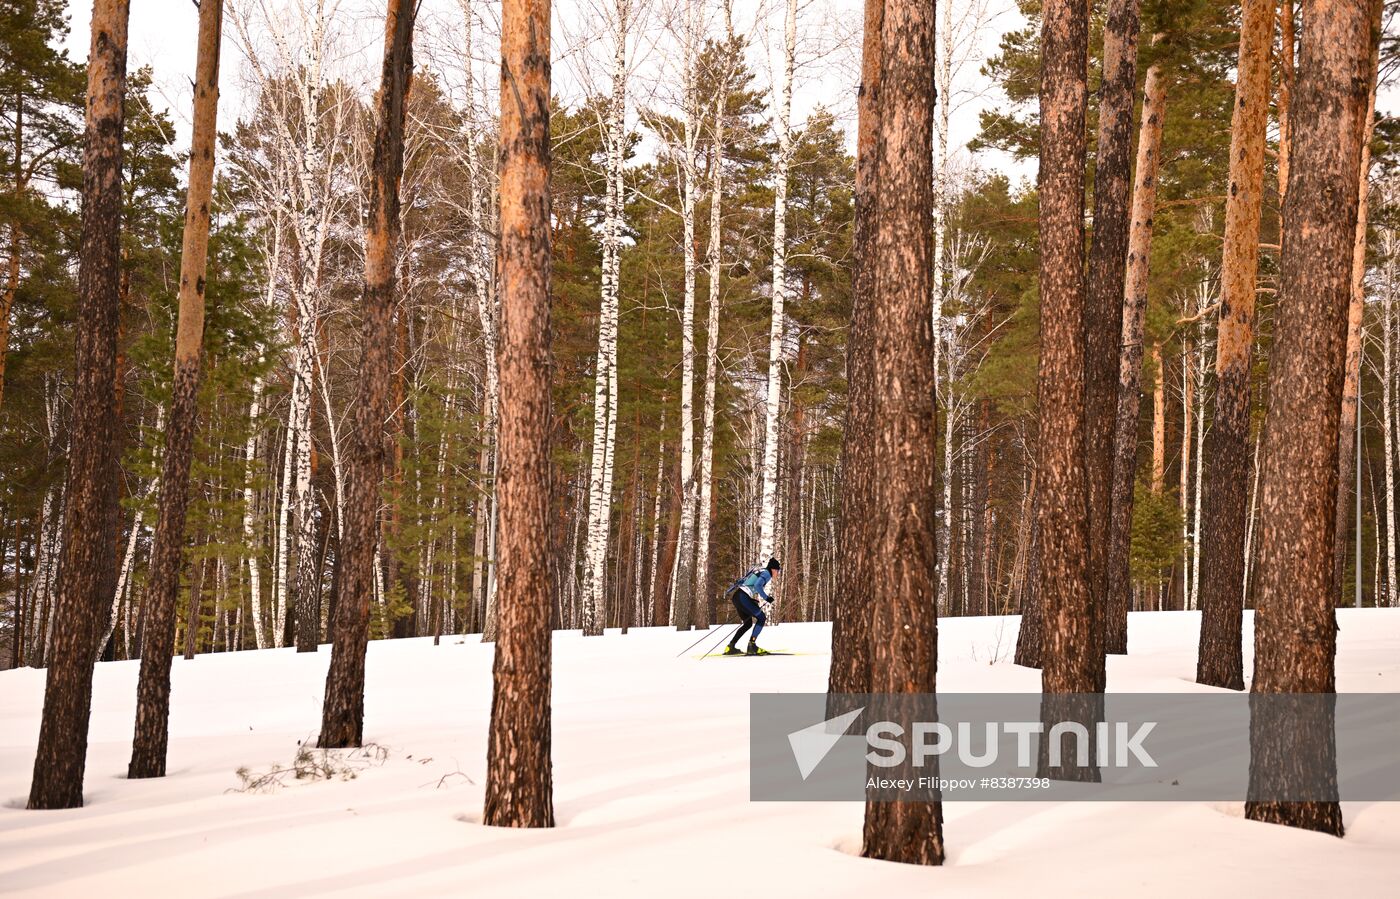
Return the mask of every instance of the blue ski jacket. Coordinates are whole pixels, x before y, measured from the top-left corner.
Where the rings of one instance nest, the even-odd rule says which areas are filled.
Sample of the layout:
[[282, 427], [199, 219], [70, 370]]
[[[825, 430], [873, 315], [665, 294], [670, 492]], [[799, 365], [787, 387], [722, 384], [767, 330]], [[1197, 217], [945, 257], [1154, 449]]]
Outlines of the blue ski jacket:
[[738, 586], [752, 598], [760, 598], [767, 602], [772, 602], [772, 598], [766, 593], [765, 588], [771, 580], [772, 573], [766, 568], [752, 570], [739, 581]]

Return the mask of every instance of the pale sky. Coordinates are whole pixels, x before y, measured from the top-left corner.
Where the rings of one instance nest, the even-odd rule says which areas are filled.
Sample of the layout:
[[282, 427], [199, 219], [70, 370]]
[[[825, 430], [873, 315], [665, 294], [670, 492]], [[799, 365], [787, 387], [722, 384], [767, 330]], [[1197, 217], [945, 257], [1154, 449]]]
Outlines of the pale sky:
[[[798, 67], [793, 100], [793, 124], [799, 127], [812, 107], [824, 104], [841, 116], [853, 140], [862, 0], [800, 0]], [[129, 68], [150, 65], [154, 70], [157, 96], [172, 113], [180, 144], [187, 141], [198, 10], [190, 0], [133, 0], [129, 30]], [[968, 60], [956, 75], [949, 144], [960, 149], [977, 131], [977, 112], [1002, 98], [980, 73], [981, 61], [995, 49], [1001, 33], [1022, 23], [1012, 0], [963, 0], [940, 14], [941, 27], [948, 12], [957, 15], [975, 7], [984, 25]], [[557, 0], [554, 10], [555, 91], [568, 100], [582, 95], [585, 81], [603, 83], [601, 43], [581, 50], [579, 35], [597, 32], [595, 22], [602, 0]], [[382, 39], [382, 3], [374, 0], [339, 0], [337, 59], [331, 68], [368, 94], [377, 80]], [[668, 38], [662, 17], [671, 14], [676, 0], [653, 0], [647, 30], [634, 41], [632, 99], [661, 104], [675, 82], [667, 61]], [[460, 67], [461, 0], [422, 0], [415, 54], [417, 64], [439, 70], [450, 65]], [[783, 9], [781, 0], [732, 0], [736, 31], [750, 38], [751, 64], [763, 89], [770, 76], [769, 49], [780, 46]], [[248, 101], [247, 68], [226, 12], [221, 76], [220, 129], [229, 129]], [[91, 4], [79, 0], [69, 4], [71, 28], [67, 49], [74, 60], [87, 58]], [[976, 161], [980, 167], [1009, 170], [1017, 177], [1034, 177], [1034, 168], [985, 154]], [[709, 33], [719, 36], [723, 28], [716, 3], [707, 3]], [[473, 3], [489, 22], [498, 19], [499, 2]], [[282, 8], [299, 0], [225, 0], [250, 6], [255, 2]], [[491, 51], [479, 34], [476, 57], [485, 61]], [[483, 71], [477, 77], [494, 82], [495, 71]]]

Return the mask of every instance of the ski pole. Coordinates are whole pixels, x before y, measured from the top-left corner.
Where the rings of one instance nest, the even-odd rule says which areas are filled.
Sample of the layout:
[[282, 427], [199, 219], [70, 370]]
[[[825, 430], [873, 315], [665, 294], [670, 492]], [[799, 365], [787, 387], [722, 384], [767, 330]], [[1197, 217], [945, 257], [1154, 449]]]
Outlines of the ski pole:
[[[708, 645], [703, 654], [708, 656], [723, 640]], [[727, 636], [722, 630], [721, 633], [721, 637], [723, 638]], [[733, 634], [737, 627], [728, 633]]]
[[710, 632], [707, 630], [700, 638], [677, 654], [676, 659], [684, 655], [693, 649], [703, 641], [707, 639], [711, 636]]

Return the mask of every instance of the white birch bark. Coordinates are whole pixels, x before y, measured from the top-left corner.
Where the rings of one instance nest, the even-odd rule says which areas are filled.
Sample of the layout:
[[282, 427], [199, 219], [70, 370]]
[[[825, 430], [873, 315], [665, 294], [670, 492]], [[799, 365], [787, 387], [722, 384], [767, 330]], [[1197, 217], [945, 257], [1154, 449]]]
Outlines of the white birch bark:
[[483, 135], [477, 108], [477, 90], [473, 54], [475, 20], [471, 0], [462, 0], [465, 24], [465, 65], [467, 105], [465, 146], [468, 175], [471, 182], [468, 201], [468, 220], [472, 231], [468, 244], [468, 261], [482, 342], [484, 377], [482, 405], [483, 414], [480, 474], [484, 487], [477, 502], [476, 537], [474, 541], [473, 602], [482, 601], [483, 633], [485, 629], [486, 594], [489, 590], [491, 565], [494, 558], [494, 541], [488, 537], [495, 517], [494, 472], [499, 396], [496, 297], [493, 264], [492, 223], [482, 198], [490, 192], [489, 174], [480, 157], [479, 149]]
[[1391, 605], [1396, 604], [1397, 592], [1395, 489], [1395, 417], [1394, 413], [1395, 391], [1394, 385], [1395, 373], [1394, 355], [1395, 339], [1395, 258], [1400, 246], [1393, 232], [1383, 233], [1384, 249], [1387, 261], [1385, 286], [1382, 303], [1382, 390], [1384, 466], [1385, 474], [1385, 514], [1386, 602]]
[[615, 439], [618, 288], [620, 269], [620, 223], [623, 212], [622, 173], [625, 132], [627, 61], [626, 48], [629, 26], [630, 0], [617, 0], [612, 21], [614, 48], [611, 76], [611, 93], [603, 129], [606, 152], [606, 184], [598, 350], [595, 368], [594, 417], [589, 483], [588, 521], [581, 601], [582, 628], [585, 635], [601, 635], [603, 626], [606, 562], [611, 517], [612, 445]]
[[[707, 600], [710, 587], [709, 572], [713, 470], [717, 382], [719, 366], [719, 338], [722, 266], [722, 214], [724, 179], [724, 119], [729, 80], [727, 71], [717, 81], [713, 103], [709, 238], [707, 257], [709, 279], [705, 383], [703, 404], [696, 553], [697, 594], [703, 602]], [[725, 2], [726, 34], [732, 43], [733, 29], [730, 3]]]
[[[1191, 547], [1190, 484], [1193, 450], [1193, 434], [1195, 406], [1196, 401], [1194, 369], [1195, 359], [1195, 339], [1188, 334], [1182, 340], [1181, 354], [1182, 366], [1181, 376], [1182, 406], [1181, 458], [1179, 477], [1179, 506], [1181, 514], [1181, 531], [1182, 609], [1194, 608], [1190, 574]], [[1186, 317], [1195, 315], [1199, 307], [1190, 307], [1194, 300], [1187, 300]]]
[[1192, 604], [1189, 608], [1197, 608], [1199, 603], [1200, 568], [1201, 548], [1202, 484], [1206, 400], [1204, 392], [1206, 387], [1206, 368], [1209, 358], [1205, 351], [1204, 340], [1198, 343], [1195, 371], [1197, 400], [1195, 434], [1196, 441], [1195, 454], [1195, 478], [1193, 508], [1191, 571], [1190, 575]]
[[954, 367], [956, 332], [942, 327], [942, 318], [940, 310], [935, 319], [940, 329], [935, 332], [935, 347], [948, 342], [948, 348], [940, 354], [945, 367], [943, 396], [944, 412], [943, 469], [939, 526], [939, 545], [944, 549], [939, 554], [939, 584], [938, 595], [941, 605], [940, 614], [946, 614], [949, 596], [951, 553], [953, 472], [958, 414], [952, 395], [953, 371]]
[[[235, 3], [229, 10], [239, 43], [261, 89], [278, 90], [289, 81], [295, 94], [296, 114], [276, 122], [277, 174], [286, 176], [287, 184], [276, 184], [271, 201], [278, 209], [289, 206], [300, 278], [290, 279], [295, 321], [291, 398], [287, 418], [292, 476], [291, 502], [294, 507], [297, 600], [308, 615], [314, 611], [315, 546], [314, 497], [311, 488], [311, 411], [314, 389], [323, 258], [333, 219], [351, 197], [337, 188], [331, 157], [347, 126], [343, 109], [325, 109], [325, 65], [329, 50], [328, 27], [336, 14], [335, 0], [315, 0], [295, 4], [290, 10], [290, 22], [262, 3], [256, 4], [257, 22], [250, 17], [253, 11]], [[265, 61], [254, 37], [267, 37], [273, 44], [272, 62]], [[287, 566], [286, 545], [279, 554], [279, 575]]]
[[[123, 556], [116, 589], [113, 596], [112, 605], [108, 622], [102, 637], [97, 644], [100, 652], [115, 631], [129, 586], [136, 548], [143, 524], [143, 510], [139, 504], [136, 509]], [[142, 493], [142, 501], [154, 495], [159, 489], [160, 478], [158, 473]], [[164, 425], [164, 405], [157, 407], [155, 433], [162, 433]], [[125, 645], [129, 659], [129, 634], [125, 634]]]
[[[293, 470], [296, 441], [296, 430], [289, 426], [284, 429], [284, 443], [280, 471], [277, 519], [274, 552], [275, 557], [273, 590], [274, 614], [272, 645], [279, 648], [285, 645], [285, 633], [288, 599], [289, 552], [291, 548], [291, 516], [293, 501]], [[298, 389], [295, 380], [292, 388], [294, 395]]]
[[778, 141], [775, 175], [772, 275], [772, 308], [769, 337], [769, 352], [765, 412], [765, 435], [762, 469], [762, 497], [760, 515], [759, 560], [770, 558], [778, 545], [778, 455], [779, 449], [783, 351], [785, 331], [786, 273], [786, 209], [789, 172], [792, 153], [791, 116], [791, 98], [796, 47], [797, 0], [787, 0], [784, 21], [784, 44], [780, 59], [780, 69], [775, 81], [776, 134]]
[[262, 600], [261, 568], [256, 550], [257, 540], [255, 520], [256, 495], [253, 487], [254, 473], [258, 444], [258, 420], [261, 413], [263, 379], [260, 374], [254, 379], [249, 410], [249, 432], [244, 449], [244, 461], [242, 526], [249, 579], [250, 609], [256, 648], [260, 650], [266, 648], [266, 637], [264, 631]]
[[[651, 549], [650, 553], [651, 565], [649, 570], [646, 594], [646, 605], [648, 612], [648, 624], [654, 619], [652, 603], [655, 592], [661, 542], [665, 449], [664, 436], [658, 445], [658, 453], [652, 525]], [[666, 425], [664, 405], [659, 432], [664, 435]]]
[[694, 448], [695, 316], [697, 263], [695, 243], [696, 209], [699, 189], [698, 150], [700, 107], [698, 88], [699, 45], [701, 40], [700, 7], [698, 0], [686, 0], [686, 22], [682, 36], [683, 60], [682, 141], [683, 308], [682, 313], [682, 378], [680, 402], [681, 428], [680, 451], [681, 510], [675, 570], [675, 588], [672, 593], [671, 621], [679, 629], [689, 629], [693, 621], [695, 538], [697, 507]]

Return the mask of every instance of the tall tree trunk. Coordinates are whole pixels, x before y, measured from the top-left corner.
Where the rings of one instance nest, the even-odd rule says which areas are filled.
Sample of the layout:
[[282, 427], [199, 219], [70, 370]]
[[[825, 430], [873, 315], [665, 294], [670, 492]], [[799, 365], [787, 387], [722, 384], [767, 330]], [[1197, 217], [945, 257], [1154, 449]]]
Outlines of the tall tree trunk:
[[1244, 0], [1235, 102], [1231, 131], [1230, 186], [1227, 197], [1215, 366], [1216, 382], [1214, 423], [1207, 437], [1202, 544], [1202, 615], [1196, 680], [1202, 684], [1238, 690], [1243, 688], [1241, 635], [1245, 558], [1243, 549], [1247, 511], [1250, 369], [1252, 347], [1268, 105], [1269, 61], [1275, 15], [1275, 0]]
[[198, 393], [201, 371], [210, 208], [216, 148], [219, 57], [222, 32], [222, 0], [202, 0], [199, 15], [192, 139], [183, 239], [171, 410], [166, 422], [160, 501], [141, 627], [153, 642], [142, 656], [137, 692], [137, 713], [128, 778], [162, 777], [166, 774], [171, 662], [170, 645], [174, 637], [176, 605], [184, 543], [194, 439], [198, 421]]
[[1021, 580], [1020, 599], [1020, 623], [1013, 660], [1016, 665], [1036, 668], [1040, 667], [1043, 632], [1043, 609], [1039, 599], [1039, 557], [1040, 529], [1038, 507], [1037, 478], [1032, 469], [1029, 486], [1022, 510], [1025, 550], [1024, 575]]
[[[1339, 471], [1334, 559], [1334, 589], [1340, 594], [1345, 577], [1351, 483], [1355, 474], [1354, 457], [1359, 404], [1365, 297], [1366, 254], [1368, 229], [1371, 157], [1371, 143], [1374, 132], [1377, 86], [1378, 44], [1368, 67], [1369, 87], [1365, 129], [1362, 141], [1358, 190], [1358, 209], [1353, 248], [1346, 342], [1346, 369], [1339, 434]], [[1372, 0], [1373, 28], [1381, 28], [1378, 18], [1383, 14], [1383, 0]]]
[[[709, 239], [707, 251], [708, 275], [708, 311], [706, 341], [706, 367], [701, 432], [701, 444], [696, 551], [696, 595], [701, 602], [710, 603], [710, 541], [712, 525], [714, 449], [716, 406], [716, 391], [719, 369], [719, 340], [722, 264], [722, 223], [725, 107], [728, 94], [728, 71], [717, 79], [713, 111], [711, 167]], [[728, 36], [732, 43], [733, 29], [730, 3], [726, 0], [725, 9]]]
[[1103, 40], [1103, 79], [1099, 94], [1098, 137], [1095, 173], [1092, 244], [1089, 253], [1084, 321], [1085, 341], [1085, 436], [1089, 509], [1088, 532], [1088, 572], [1094, 623], [1092, 652], [1101, 656], [1105, 651], [1108, 626], [1107, 569], [1111, 535], [1114, 452], [1113, 441], [1117, 412], [1125, 275], [1131, 223], [1132, 133], [1136, 81], [1139, 22], [1139, 0], [1110, 0]]
[[295, 565], [292, 597], [296, 647], [298, 652], [317, 651], [320, 637], [318, 603], [320, 586], [315, 577], [316, 539], [315, 509], [317, 505], [313, 482], [313, 454], [312, 397], [315, 385], [318, 301], [309, 294], [298, 298], [299, 318], [296, 376], [300, 384], [300, 401], [292, 423], [297, 434], [293, 461], [293, 499], [295, 518]]
[[1087, 508], [1084, 385], [1085, 364], [1083, 334], [1085, 294], [1083, 225], [1084, 213], [1086, 72], [1088, 33], [1088, 6], [1069, 0], [1052, 0], [1045, 5], [1042, 35], [1040, 198], [1040, 249], [1041, 343], [1039, 368], [1038, 513], [1041, 519], [1039, 588], [1044, 624], [1042, 660], [1043, 688], [1046, 693], [1091, 693], [1103, 688], [1104, 658], [1096, 648], [1094, 604], [1088, 583]]
[[[802, 551], [802, 502], [804, 490], [805, 410], [795, 391], [790, 391], [787, 427], [785, 518], [787, 522], [784, 558], [785, 576], [783, 595], [792, 601], [786, 604], [789, 611], [787, 617], [801, 620], [800, 613], [805, 606], [802, 600], [806, 586], [803, 579], [804, 559]], [[793, 372], [793, 385], [800, 384], [806, 372], [807, 354], [805, 342], [799, 332], [798, 347]]]
[[1161, 341], [1157, 340], [1152, 343], [1149, 355], [1154, 374], [1152, 397], [1151, 456], [1150, 479], [1149, 486], [1154, 495], [1161, 496], [1165, 486], [1166, 462], [1166, 373]]
[[404, 563], [405, 543], [403, 536], [406, 475], [404, 460], [404, 447], [414, 440], [410, 406], [411, 312], [403, 302], [398, 302], [393, 330], [395, 351], [390, 366], [393, 387], [389, 432], [386, 436], [390, 487], [388, 520], [384, 523], [386, 539], [385, 555], [388, 585], [399, 588], [406, 607], [404, 614], [393, 621], [393, 636], [401, 638], [418, 636], [422, 608], [418, 601], [417, 579], [413, 567]]
[[1181, 549], [1180, 554], [1181, 582], [1180, 601], [1176, 608], [1183, 610], [1193, 608], [1190, 577], [1191, 469], [1193, 459], [1194, 417], [1197, 402], [1194, 358], [1196, 349], [1194, 338], [1188, 333], [1182, 335], [1181, 355], [1182, 423], [1178, 485], [1178, 500], [1181, 519]]
[[1111, 490], [1111, 520], [1105, 568], [1106, 602], [1105, 652], [1118, 654], [1127, 653], [1127, 617], [1131, 594], [1130, 555], [1134, 484], [1136, 473], [1140, 403], [1139, 388], [1141, 375], [1151, 247], [1166, 98], [1167, 82], [1162, 62], [1156, 62], [1146, 72], [1143, 105], [1137, 151], [1118, 368], [1117, 412], [1113, 436], [1113, 468]]
[[412, 75], [412, 37], [416, 7], [414, 0], [388, 0], [382, 73], [372, 160], [366, 251], [361, 360], [350, 456], [347, 467], [347, 491], [342, 540], [339, 548], [332, 655], [326, 683], [319, 747], [361, 746], [363, 734], [365, 663], [380, 495], [386, 459], [385, 424], [390, 415], [391, 347], [395, 344], [393, 318], [396, 296], [398, 244], [401, 229], [399, 187], [403, 170], [405, 101]]
[[590, 470], [587, 537], [582, 596], [582, 630], [585, 635], [602, 635], [604, 623], [605, 576], [611, 523], [613, 456], [618, 385], [617, 357], [621, 222], [625, 209], [621, 182], [627, 136], [625, 124], [627, 67], [626, 44], [630, 26], [631, 0], [617, 0], [614, 15], [614, 55], [611, 76], [611, 91], [606, 120], [601, 123], [606, 153], [606, 183], [598, 350], [595, 368], [594, 417]]
[[289, 407], [288, 420], [284, 429], [278, 492], [274, 502], [277, 513], [275, 532], [273, 576], [273, 646], [278, 647], [286, 646], [286, 636], [289, 608], [288, 584], [289, 556], [291, 549], [291, 523], [293, 464], [295, 453], [296, 430], [293, 424], [290, 408], [295, 405], [298, 389], [298, 380], [293, 377]]
[[[1256, 591], [1254, 694], [1334, 692], [1336, 629], [1332, 584], [1339, 423], [1344, 375], [1346, 321], [1357, 210], [1361, 147], [1365, 126], [1372, 47], [1379, 38], [1369, 3], [1304, 0], [1304, 32], [1294, 109], [1294, 156], [1282, 240], [1279, 307], [1269, 385], [1268, 434], [1261, 479], [1261, 530]], [[1283, 802], [1273, 799], [1301, 780], [1325, 775], [1335, 789], [1335, 739], [1331, 710], [1300, 727], [1296, 715], [1252, 703], [1249, 819], [1343, 835], [1340, 803], [1333, 801]]]
[[249, 432], [244, 453], [242, 531], [247, 550], [247, 564], [249, 579], [250, 613], [256, 648], [260, 650], [266, 647], [263, 617], [262, 598], [261, 565], [256, 550], [258, 539], [254, 524], [256, 497], [253, 482], [253, 467], [257, 456], [258, 438], [258, 421], [262, 408], [263, 379], [261, 375], [254, 379], [249, 409]]
[[[928, 449], [935, 444], [937, 423], [929, 299], [931, 290], [932, 130], [936, 90], [929, 75], [935, 51], [935, 4], [918, 0], [889, 0], [883, 14], [880, 130], [877, 146], [880, 183], [874, 255], [880, 271], [879, 292], [873, 315], [873, 419], [876, 423], [872, 461], [879, 474], [870, 504], [874, 524], [863, 531], [874, 577], [863, 600], [874, 606], [870, 671], [872, 693], [934, 694], [937, 659], [936, 463]], [[866, 802], [862, 856], [922, 865], [940, 865], [944, 859], [941, 802]]]
[[791, 126], [791, 97], [795, 60], [797, 0], [787, 0], [784, 22], [784, 41], [780, 70], [775, 81], [776, 130], [778, 145], [774, 176], [774, 213], [770, 328], [765, 413], [765, 433], [761, 480], [762, 484], [759, 547], [760, 562], [776, 553], [780, 536], [778, 479], [783, 347], [786, 328], [786, 213], [789, 173], [793, 150]]
[[1277, 100], [1278, 138], [1277, 177], [1280, 210], [1286, 199], [1290, 165], [1291, 136], [1292, 132], [1290, 111], [1292, 91], [1295, 74], [1296, 46], [1295, 23], [1295, 6], [1293, 0], [1279, 0], [1280, 49], [1278, 94]]
[[669, 599], [673, 588], [680, 524], [682, 498], [677, 466], [674, 466], [670, 479], [670, 497], [667, 505], [666, 522], [658, 549], [658, 558], [653, 576], [653, 586], [652, 605], [654, 618], [653, 626], [661, 626], [678, 623], [668, 618], [672, 610]]
[[116, 552], [112, 536], [116, 525], [118, 475], [114, 405], [119, 301], [123, 134], [129, 0], [95, 0], [92, 12], [83, 161], [82, 204], [76, 339], [76, 374], [72, 399], [73, 417], [65, 495], [63, 556], [44, 707], [28, 806], [31, 810], [81, 807], [96, 644], [115, 583]]
[[840, 461], [841, 484], [830, 666], [828, 692], [834, 695], [867, 693], [870, 689], [870, 661], [871, 597], [867, 591], [876, 564], [867, 547], [874, 540], [871, 495], [875, 483], [872, 462], [874, 452], [875, 386], [872, 354], [879, 271], [875, 251], [879, 162], [878, 145], [881, 132], [881, 92], [883, 23], [885, 0], [865, 0], [861, 79], [859, 95], [853, 237], [852, 309], [846, 349], [848, 395]]
[[676, 588], [672, 598], [672, 619], [677, 629], [686, 630], [698, 623], [700, 602], [694, 597], [695, 537], [698, 497], [696, 493], [694, 423], [695, 363], [695, 316], [697, 259], [695, 230], [696, 209], [699, 193], [698, 143], [701, 113], [698, 83], [702, 26], [699, 0], [687, 0], [682, 40], [684, 61], [682, 186], [683, 270], [682, 351], [680, 476], [682, 505], [677, 562]]
[[952, 500], [954, 479], [955, 437], [961, 412], [954, 395], [955, 375], [957, 352], [957, 328], [942, 329], [941, 314], [933, 321], [938, 328], [934, 336], [935, 347], [941, 347], [946, 342], [946, 351], [940, 350], [935, 353], [936, 361], [941, 361], [944, 367], [944, 387], [942, 391], [943, 429], [941, 496], [938, 539], [946, 551], [940, 555], [939, 566], [938, 596], [945, 612], [953, 599], [949, 588], [951, 568], [954, 556], [952, 551], [953, 521], [956, 511]]
[[494, 664], [494, 688], [488, 746], [484, 823], [495, 826], [553, 827], [550, 690], [551, 679], [550, 574], [553, 567], [549, 528], [550, 508], [549, 182], [550, 16], [548, 0], [505, 0], [502, 10], [501, 141], [501, 282], [502, 286], [500, 456], [505, 462], [499, 473], [500, 535], [499, 635]]
[[23, 157], [24, 149], [24, 98], [20, 93], [16, 98], [15, 117], [12, 152], [12, 167], [14, 215], [10, 222], [10, 241], [6, 271], [6, 282], [0, 298], [0, 402], [2, 402], [8, 354], [12, 312], [19, 288], [21, 269], [21, 255], [23, 232], [20, 216], [21, 202], [26, 186]]

